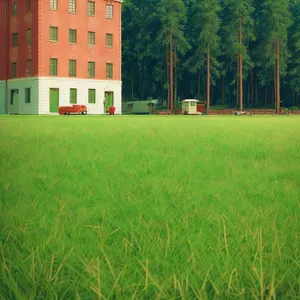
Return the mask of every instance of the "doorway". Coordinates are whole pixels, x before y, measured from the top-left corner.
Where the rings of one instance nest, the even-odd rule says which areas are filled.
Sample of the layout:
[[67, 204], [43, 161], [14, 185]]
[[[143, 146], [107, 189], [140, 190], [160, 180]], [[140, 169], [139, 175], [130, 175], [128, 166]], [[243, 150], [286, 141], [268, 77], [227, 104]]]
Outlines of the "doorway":
[[114, 96], [113, 92], [105, 92], [105, 99], [104, 112], [107, 113], [109, 112], [109, 108], [114, 105]]
[[50, 113], [58, 113], [59, 109], [59, 89], [57, 88], [50, 88]]
[[14, 89], [10, 91], [10, 113], [13, 114], [18, 114], [19, 106], [19, 91], [18, 89]]

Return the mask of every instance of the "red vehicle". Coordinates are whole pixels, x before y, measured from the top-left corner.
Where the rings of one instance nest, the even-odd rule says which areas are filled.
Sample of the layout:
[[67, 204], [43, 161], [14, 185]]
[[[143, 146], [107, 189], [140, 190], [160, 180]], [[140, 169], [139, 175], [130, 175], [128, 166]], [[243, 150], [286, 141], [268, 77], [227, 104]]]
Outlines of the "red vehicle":
[[59, 107], [59, 114], [62, 115], [78, 114], [81, 115], [87, 114], [87, 107], [84, 105], [74, 105], [70, 106], [63, 106]]

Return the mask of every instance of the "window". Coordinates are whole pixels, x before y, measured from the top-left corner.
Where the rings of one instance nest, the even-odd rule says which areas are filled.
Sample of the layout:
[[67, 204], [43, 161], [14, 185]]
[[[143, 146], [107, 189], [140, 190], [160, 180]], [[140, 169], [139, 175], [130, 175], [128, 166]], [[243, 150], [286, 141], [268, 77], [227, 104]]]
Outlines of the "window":
[[77, 89], [73, 88], [71, 88], [70, 91], [70, 104], [76, 104], [77, 102]]
[[76, 13], [76, 0], [69, 0], [69, 13], [74, 14]]
[[107, 63], [106, 66], [106, 78], [112, 79], [113, 77], [113, 64], [111, 63]]
[[13, 63], [12, 64], [12, 78], [16, 78], [17, 76], [17, 63], [15, 62]]
[[88, 77], [90, 78], [94, 78], [95, 76], [95, 62], [88, 62]]
[[13, 7], [12, 5], [13, 9], [13, 16], [17, 16], [17, 3], [13, 3]]
[[27, 31], [27, 44], [30, 45], [32, 44], [32, 31], [33, 30], [29, 29]]
[[58, 9], [58, 0], [50, 0], [50, 10], [54, 10], [57, 11]]
[[25, 88], [25, 103], [29, 104], [30, 102], [31, 104], [31, 88]]
[[89, 89], [88, 92], [88, 103], [95, 104], [96, 102], [96, 90], [94, 89]]
[[27, 60], [27, 63], [26, 74], [29, 75], [31, 74], [31, 60]]
[[26, 4], [27, 12], [27, 13], [31, 13], [31, 0], [27, 0]]
[[91, 46], [95, 46], [95, 32], [88, 32], [88, 45]]
[[112, 47], [113, 45], [113, 35], [111, 34], [106, 34], [106, 46], [108, 47]]
[[72, 29], [69, 29], [69, 43], [74, 44], [76, 44], [77, 40], [77, 31]]
[[50, 41], [53, 42], [57, 42], [58, 40], [58, 28], [56, 27], [50, 27]]
[[88, 1], [88, 16], [95, 16], [95, 2], [93, 1]]
[[55, 58], [50, 58], [50, 69], [49, 74], [52, 75], [57, 75], [58, 64], [58, 60]]
[[107, 4], [106, 7], [106, 18], [112, 19], [113, 17], [113, 5], [109, 4]]
[[72, 77], [76, 77], [76, 60], [69, 60], [69, 76]]
[[18, 47], [18, 33], [13, 33], [12, 36], [12, 46], [13, 48]]

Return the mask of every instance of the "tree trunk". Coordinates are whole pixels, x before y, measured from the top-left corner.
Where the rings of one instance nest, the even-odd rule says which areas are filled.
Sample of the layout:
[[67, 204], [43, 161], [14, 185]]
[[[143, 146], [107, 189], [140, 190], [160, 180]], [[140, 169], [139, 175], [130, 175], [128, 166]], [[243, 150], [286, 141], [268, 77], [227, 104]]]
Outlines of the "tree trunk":
[[174, 90], [173, 81], [173, 42], [172, 37], [173, 39], [172, 32], [171, 30], [170, 32], [170, 100], [169, 109], [173, 114], [173, 88]]
[[209, 114], [210, 106], [210, 46], [208, 42], [207, 55], [207, 114]]
[[225, 89], [224, 84], [225, 86], [224, 80], [225, 82], [224, 77], [223, 75], [222, 78], [222, 105], [224, 108], [225, 102]]
[[[242, 53], [240, 53], [239, 56], [239, 91], [240, 99], [239, 97], [240, 103], [240, 111], [243, 111], [243, 60]], [[243, 41], [242, 28], [242, 14], [240, 13], [239, 28], [239, 32], [240, 44], [241, 46]]]
[[278, 38], [277, 43], [277, 59], [276, 63], [277, 67], [276, 84], [276, 104], [277, 102], [276, 109], [276, 113], [279, 114], [280, 114], [280, 104], [281, 100], [280, 95], [280, 41]]

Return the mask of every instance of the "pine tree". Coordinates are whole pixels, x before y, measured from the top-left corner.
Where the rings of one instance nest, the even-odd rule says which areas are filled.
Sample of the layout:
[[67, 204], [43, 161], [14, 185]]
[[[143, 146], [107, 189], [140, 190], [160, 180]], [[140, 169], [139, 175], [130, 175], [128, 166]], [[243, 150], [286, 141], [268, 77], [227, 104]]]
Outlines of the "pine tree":
[[292, 23], [290, 11], [289, 10], [290, 0], [266, 0], [265, 5], [265, 18], [267, 22], [266, 30], [265, 53], [270, 65], [274, 66], [274, 75], [276, 107], [276, 113], [280, 114], [281, 97], [280, 93], [281, 83], [280, 76], [286, 75], [288, 59], [289, 58], [288, 39], [288, 29]]
[[184, 35], [184, 25], [186, 21], [186, 10], [182, 0], [161, 0], [160, 5], [158, 9], [158, 13], [161, 18], [161, 29], [159, 33], [157, 41], [162, 45], [165, 45], [169, 51], [168, 53], [169, 59], [169, 99], [168, 106], [170, 111], [174, 114], [174, 50], [176, 53], [185, 52], [189, 46], [186, 39]]
[[292, 53], [291, 58], [292, 56], [291, 62], [289, 76], [290, 74], [290, 85], [293, 92], [293, 107], [295, 104], [295, 96], [297, 100], [295, 105], [299, 105], [298, 98], [299, 95], [300, 97], [300, 1], [298, 0], [297, 0], [292, 7], [291, 11], [292, 10], [294, 18], [294, 23], [292, 28], [291, 29], [291, 49]]
[[219, 4], [219, 0], [198, 0], [197, 3], [199, 7], [199, 22], [201, 29], [199, 40], [199, 50], [195, 53], [200, 53], [200, 57], [205, 57], [207, 69], [207, 113], [209, 113], [210, 105], [210, 100], [211, 78], [212, 77], [213, 84], [215, 83], [215, 79], [219, 78], [220, 74], [219, 70], [220, 68], [220, 64], [218, 60], [220, 45], [220, 38], [219, 34], [220, 26], [220, 22], [219, 15], [221, 8]]
[[253, 28], [254, 24], [252, 16], [254, 10], [252, 4], [252, 0], [224, 0], [224, 5], [226, 8], [226, 13], [228, 14], [227, 23], [225, 26], [226, 38], [228, 47], [226, 47], [227, 51], [227, 55], [237, 57], [238, 81], [239, 99], [239, 103], [240, 111], [244, 110], [243, 109], [243, 79], [244, 75], [243, 70], [245, 66], [246, 71], [245, 74], [247, 74], [249, 69], [253, 68], [253, 64], [250, 57], [248, 53], [248, 46], [249, 42], [255, 39]]

